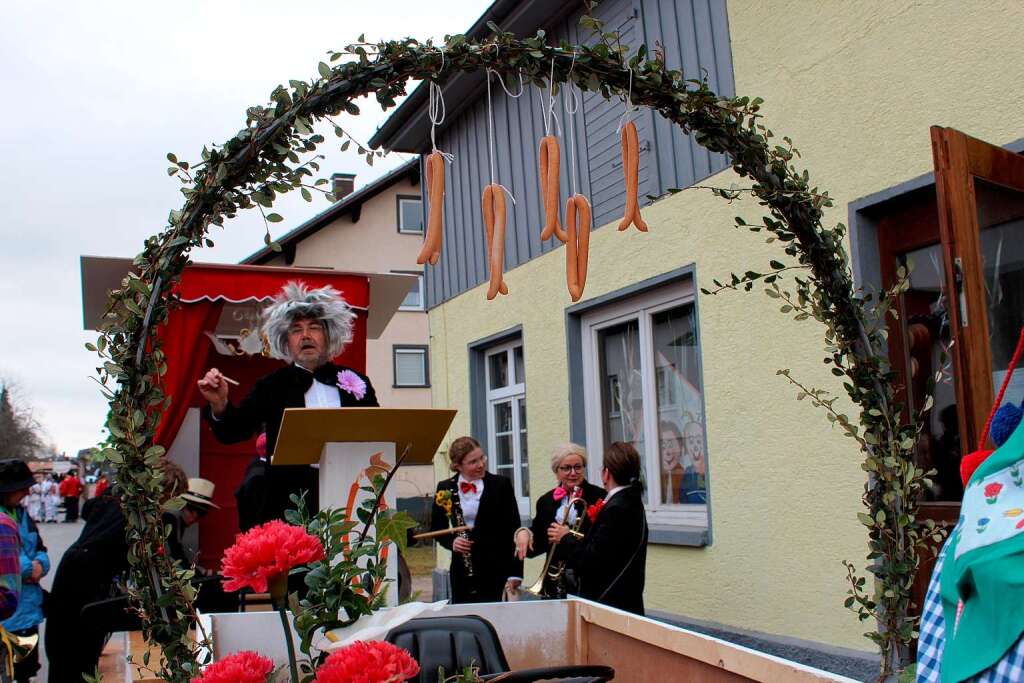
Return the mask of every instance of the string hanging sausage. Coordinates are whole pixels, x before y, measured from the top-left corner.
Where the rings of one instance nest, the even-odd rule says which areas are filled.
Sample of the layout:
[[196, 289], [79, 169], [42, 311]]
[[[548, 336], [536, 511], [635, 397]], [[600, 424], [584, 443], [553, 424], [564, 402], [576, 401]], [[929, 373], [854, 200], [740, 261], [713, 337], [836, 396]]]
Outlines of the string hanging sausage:
[[568, 199], [566, 209], [566, 226], [567, 230], [566, 257], [566, 273], [567, 287], [572, 301], [576, 303], [582, 296], [586, 283], [589, 255], [589, 242], [592, 220], [592, 211], [589, 201], [581, 194], [576, 194]]
[[618, 231], [625, 231], [632, 223], [640, 232], [648, 232], [648, 226], [640, 215], [638, 194], [639, 186], [639, 147], [637, 130], [634, 122], [628, 121], [621, 129], [621, 149], [626, 188], [626, 204], [624, 216], [618, 227]]
[[540, 181], [545, 213], [545, 224], [541, 234], [541, 240], [547, 240], [553, 235], [564, 243], [569, 239], [559, 223], [560, 179], [560, 149], [557, 136], [549, 136], [542, 137], [539, 149]]
[[433, 151], [426, 159], [425, 178], [429, 201], [429, 209], [426, 238], [417, 259], [417, 264], [423, 264], [429, 261], [430, 265], [436, 265], [440, 255], [443, 233], [443, 201], [445, 189], [445, 164], [443, 156], [439, 151]]
[[489, 285], [487, 293], [487, 299], [492, 301], [498, 294], [507, 295], [509, 290], [503, 279], [504, 246], [507, 216], [505, 197], [503, 188], [497, 184], [489, 184], [484, 188], [482, 196], [482, 207], [488, 250], [489, 276]]

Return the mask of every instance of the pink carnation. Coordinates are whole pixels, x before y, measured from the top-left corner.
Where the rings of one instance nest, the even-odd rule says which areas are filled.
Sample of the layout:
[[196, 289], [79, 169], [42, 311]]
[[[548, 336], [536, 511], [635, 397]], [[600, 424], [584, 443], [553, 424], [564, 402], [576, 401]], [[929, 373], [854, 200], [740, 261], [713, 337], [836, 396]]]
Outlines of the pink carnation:
[[389, 643], [381, 641], [357, 642], [331, 653], [318, 670], [314, 683], [400, 683], [419, 674], [420, 667], [408, 652]]
[[275, 669], [273, 661], [252, 651], [240, 651], [206, 667], [200, 676], [191, 679], [191, 683], [266, 683], [268, 675]]
[[337, 384], [339, 388], [348, 393], [358, 400], [362, 400], [366, 393], [367, 387], [366, 383], [358, 374], [351, 370], [344, 370], [337, 373]]
[[269, 579], [281, 574], [285, 574], [293, 567], [324, 559], [325, 555], [324, 549], [319, 539], [307, 533], [304, 528], [288, 524], [279, 520], [273, 520], [237, 536], [234, 544], [226, 550], [223, 561], [222, 572], [226, 579], [223, 584], [225, 591], [236, 591], [247, 586], [257, 593], [267, 592]]

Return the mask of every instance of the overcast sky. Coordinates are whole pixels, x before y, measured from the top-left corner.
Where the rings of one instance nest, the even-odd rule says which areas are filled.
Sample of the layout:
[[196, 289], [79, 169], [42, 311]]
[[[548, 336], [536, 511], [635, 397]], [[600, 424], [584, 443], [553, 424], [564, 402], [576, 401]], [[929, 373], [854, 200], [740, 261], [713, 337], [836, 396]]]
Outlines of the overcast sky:
[[[465, 31], [489, 5], [491, 0], [450, 0], [434, 5], [417, 0], [241, 1], [177, 0], [163, 3], [99, 0], [32, 1], [6, 4], [0, 35], [3, 95], [0, 110], [0, 189], [4, 211], [0, 221], [0, 312], [4, 321], [0, 344], [0, 378], [13, 380], [58, 449], [72, 454], [97, 442], [107, 408], [91, 377], [97, 358], [82, 346], [96, 335], [82, 330], [80, 255], [134, 256], [145, 238], [163, 228], [169, 209], [181, 207], [180, 183], [166, 175], [166, 152], [196, 161], [204, 144], [224, 142], [243, 126], [246, 107], [264, 103], [274, 86], [291, 78], [309, 80], [330, 49], [340, 49], [364, 32], [368, 40], [412, 36], [422, 39]], [[258, 215], [246, 214], [211, 233], [217, 247], [192, 253], [196, 261], [236, 262], [262, 246], [263, 224]], [[333, 135], [328, 135], [323, 176], [336, 172], [357, 173], [357, 187], [407, 159], [394, 155], [369, 166], [353, 152], [337, 153]], [[286, 218], [274, 228], [275, 238], [328, 206], [322, 198], [308, 205], [295, 193], [274, 208]], [[367, 140], [384, 117], [373, 102], [342, 122], [358, 139]]]

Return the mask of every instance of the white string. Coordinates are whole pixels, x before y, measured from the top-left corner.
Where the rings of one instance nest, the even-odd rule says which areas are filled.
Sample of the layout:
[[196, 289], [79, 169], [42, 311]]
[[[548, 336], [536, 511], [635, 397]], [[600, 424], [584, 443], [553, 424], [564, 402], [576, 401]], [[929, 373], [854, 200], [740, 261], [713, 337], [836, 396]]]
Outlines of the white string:
[[494, 130], [493, 111], [491, 87], [491, 76], [494, 71], [488, 67], [486, 74], [487, 88], [488, 137], [488, 148], [490, 172], [490, 184], [497, 184], [509, 197], [515, 206], [515, 199], [510, 190], [503, 185], [496, 183], [495, 135]]
[[555, 61], [554, 55], [551, 61], [549, 77], [547, 106], [542, 106], [542, 115], [544, 122], [545, 136], [551, 136], [552, 121], [553, 119], [555, 124], [556, 134], [561, 134], [561, 130], [558, 118], [554, 116], [555, 106], [555, 97], [553, 91], [553, 76]]
[[579, 99], [576, 91], [572, 86], [571, 76], [573, 71], [577, 54], [573, 52], [573, 60], [566, 83], [566, 88], [564, 108], [568, 116], [568, 130], [567, 135], [569, 139], [570, 147], [571, 178], [573, 194], [577, 194], [577, 177], [578, 171], [575, 145], [574, 124], [574, 115], [579, 111]]
[[633, 73], [632, 68], [628, 69], [629, 74], [628, 87], [628, 92], [624, 102], [624, 112], [620, 118], [619, 121], [616, 132], [620, 134], [623, 128], [631, 119], [631, 115], [638, 111], [639, 107], [631, 106], [631, 98]]
[[[428, 118], [431, 123], [431, 128], [430, 135], [433, 152], [438, 152], [450, 165], [454, 160], [454, 154], [440, 151], [437, 147], [436, 142], [436, 133], [437, 127], [441, 125], [445, 119], [446, 113], [446, 107], [441, 88], [433, 79], [428, 82], [428, 93], [429, 97], [428, 108]], [[444, 69], [445, 61], [445, 53], [443, 47], [440, 52], [441, 56], [441, 64], [439, 72]]]

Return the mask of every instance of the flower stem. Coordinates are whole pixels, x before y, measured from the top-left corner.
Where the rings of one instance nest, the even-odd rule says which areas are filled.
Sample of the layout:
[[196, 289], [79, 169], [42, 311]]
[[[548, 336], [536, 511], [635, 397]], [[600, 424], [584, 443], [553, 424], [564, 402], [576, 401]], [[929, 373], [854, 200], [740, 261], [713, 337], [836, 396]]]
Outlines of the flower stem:
[[299, 683], [296, 655], [290, 627], [288, 623], [286, 607], [282, 602], [278, 608], [284, 634], [288, 656], [290, 671], [290, 679], [292, 683]]

